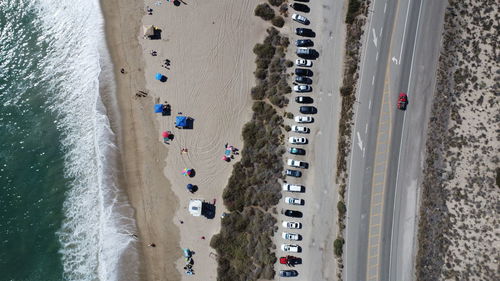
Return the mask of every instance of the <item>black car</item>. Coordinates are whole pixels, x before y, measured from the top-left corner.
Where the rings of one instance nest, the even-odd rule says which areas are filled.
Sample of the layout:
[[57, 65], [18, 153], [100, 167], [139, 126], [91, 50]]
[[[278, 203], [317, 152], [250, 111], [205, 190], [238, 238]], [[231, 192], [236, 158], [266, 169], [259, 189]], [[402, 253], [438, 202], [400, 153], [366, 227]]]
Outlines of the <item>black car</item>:
[[296, 68], [295, 70], [295, 74], [301, 76], [312, 76], [313, 74], [313, 72], [311, 70], [302, 68]]
[[299, 11], [306, 12], [306, 13], [310, 11], [310, 8], [306, 5], [298, 3], [292, 3], [294, 4], [290, 4], [290, 8], [291, 6], [294, 10]]
[[309, 77], [300, 76], [296, 76], [295, 78], [295, 82], [303, 84], [312, 84], [312, 79], [308, 78]]
[[295, 100], [297, 103], [310, 104], [314, 102], [313, 98], [305, 96], [299, 96], [295, 98]]
[[290, 154], [299, 155], [305, 155], [306, 153], [305, 149], [300, 148], [290, 147], [288, 150], [288, 151]]
[[285, 173], [287, 176], [296, 177], [301, 177], [302, 174], [301, 171], [287, 169], [285, 172]]
[[279, 274], [281, 278], [282, 277], [293, 277], [298, 276], [298, 272], [295, 270], [280, 270]]
[[300, 2], [305, 2], [306, 3], [310, 1], [308, 0], [295, 0], [293, 1]]
[[298, 47], [309, 47], [314, 46], [314, 44], [312, 40], [308, 39], [298, 39], [300, 40], [296, 40], [295, 45]]
[[282, 213], [286, 216], [290, 217], [299, 218], [303, 217], [303, 216], [302, 212], [294, 210], [286, 210]]
[[317, 109], [315, 107], [311, 106], [300, 106], [299, 111], [301, 112], [299, 113], [306, 114], [313, 114], [317, 113]]
[[306, 28], [296, 28], [295, 33], [300, 36], [313, 37], [315, 37], [315, 34], [313, 30]]

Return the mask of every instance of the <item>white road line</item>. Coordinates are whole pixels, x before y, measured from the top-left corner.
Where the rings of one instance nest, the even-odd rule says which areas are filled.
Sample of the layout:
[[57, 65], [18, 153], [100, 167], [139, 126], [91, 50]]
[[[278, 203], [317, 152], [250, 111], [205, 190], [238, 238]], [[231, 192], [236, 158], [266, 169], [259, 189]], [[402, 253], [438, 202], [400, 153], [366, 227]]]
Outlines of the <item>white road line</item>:
[[386, 13], [387, 3], [387, 1], [384, 5], [384, 15]]
[[398, 61], [402, 60], [401, 59], [403, 49], [405, 38], [406, 29], [408, 16], [410, 5], [411, 7], [411, 0], [408, 3], [408, 5], [405, 21], [403, 35], [403, 39], [401, 44], [401, 48], [399, 56], [399, 60]]
[[368, 122], [365, 127], [365, 136], [367, 134], [368, 128]]
[[381, 36], [384, 28], [383, 25], [380, 31], [379, 36]]
[[377, 38], [376, 33], [374, 28], [372, 29], [373, 41], [374, 44], [377, 48]]
[[[415, 33], [416, 38], [415, 38], [410, 68], [409, 81], [408, 83], [407, 96], [410, 88], [412, 72], [416, 45], [418, 41], [418, 36], [419, 24], [421, 16], [421, 11], [423, 2], [422, 0], [418, 12], [417, 27]], [[394, 200], [393, 211], [396, 206], [398, 190], [397, 188], [399, 176], [399, 170], [401, 162], [401, 153], [403, 145], [403, 138], [401, 137], [399, 153], [398, 158], [398, 165], [396, 173], [395, 191]], [[393, 250], [393, 243], [392, 243], [394, 235], [394, 216], [393, 221], [391, 229], [391, 239], [390, 250], [389, 255], [391, 255]], [[406, 117], [406, 112], [403, 118], [402, 132], [402, 137], [404, 133]], [[388, 276], [390, 280], [391, 272], [391, 266], [392, 268], [391, 258], [389, 258], [389, 274]]]
[[368, 108], [371, 109], [371, 105], [372, 101], [370, 98]]
[[378, 61], [379, 53], [378, 51], [376, 54], [376, 61]]
[[363, 147], [362, 143], [363, 144], [361, 139], [360, 134], [361, 133], [357, 132], [358, 143], [357, 143], [361, 151], [362, 149], [363, 151]]
[[370, 84], [374, 85], [374, 82], [375, 78], [373, 74], [372, 79], [372, 83]]

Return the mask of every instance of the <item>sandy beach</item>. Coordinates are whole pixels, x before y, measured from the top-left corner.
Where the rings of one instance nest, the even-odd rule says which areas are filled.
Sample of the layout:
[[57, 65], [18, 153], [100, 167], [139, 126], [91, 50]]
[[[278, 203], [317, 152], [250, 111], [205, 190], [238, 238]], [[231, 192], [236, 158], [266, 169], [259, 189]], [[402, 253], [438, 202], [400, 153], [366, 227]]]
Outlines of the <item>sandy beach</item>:
[[[166, 1], [131, 1], [103, 0], [103, 8], [106, 20], [106, 31], [117, 77], [119, 106], [121, 113], [121, 138], [120, 143], [123, 157], [124, 183], [135, 211], [139, 230], [138, 241], [141, 245], [143, 280], [183, 280], [186, 276], [183, 269], [182, 247], [194, 251], [194, 276], [188, 276], [189, 280], [215, 280], [217, 266], [215, 252], [209, 245], [211, 237], [219, 231], [221, 213], [225, 211], [222, 202], [222, 192], [232, 171], [232, 164], [238, 161], [238, 156], [228, 163], [221, 160], [226, 143], [242, 149], [241, 128], [250, 119], [252, 102], [249, 93], [254, 81], [253, 71], [255, 67], [252, 47], [264, 37], [266, 23], [253, 15], [254, 2], [249, 0], [239, 1], [184, 1], [178, 6]], [[190, 199], [202, 199], [216, 205], [215, 219], [189, 216], [187, 208]], [[153, 24], [162, 30], [160, 40], [143, 39], [142, 24]], [[181, 130], [173, 127], [178, 112], [193, 119], [193, 128]], [[172, 106], [172, 116], [153, 115], [153, 104], [166, 101]], [[164, 144], [161, 134], [165, 130], [169, 130], [175, 135], [169, 145]], [[191, 178], [181, 175], [183, 168], [195, 169], [195, 176]], [[199, 190], [194, 195], [185, 190], [188, 183], [198, 186]], [[167, 76], [167, 81], [163, 83], [154, 79], [157, 72]], [[147, 97], [136, 97], [137, 90], [147, 93]], [[162, 67], [165, 59], [171, 61], [168, 68]], [[146, 7], [153, 9], [151, 16], [146, 13]], [[157, 52], [157, 57], [150, 54], [153, 50]], [[181, 149], [187, 149], [188, 153], [181, 153]], [[157, 247], [147, 247], [152, 242]], [[125, 73], [119, 73], [122, 67]]]

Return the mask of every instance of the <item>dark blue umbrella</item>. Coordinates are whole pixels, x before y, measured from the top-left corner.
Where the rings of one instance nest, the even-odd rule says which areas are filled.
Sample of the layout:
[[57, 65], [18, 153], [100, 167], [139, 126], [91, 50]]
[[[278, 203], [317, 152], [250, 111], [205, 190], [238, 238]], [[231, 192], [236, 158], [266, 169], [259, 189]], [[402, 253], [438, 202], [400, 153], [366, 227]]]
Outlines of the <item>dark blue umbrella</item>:
[[187, 184], [187, 188], [189, 191], [193, 191], [194, 186], [191, 184]]

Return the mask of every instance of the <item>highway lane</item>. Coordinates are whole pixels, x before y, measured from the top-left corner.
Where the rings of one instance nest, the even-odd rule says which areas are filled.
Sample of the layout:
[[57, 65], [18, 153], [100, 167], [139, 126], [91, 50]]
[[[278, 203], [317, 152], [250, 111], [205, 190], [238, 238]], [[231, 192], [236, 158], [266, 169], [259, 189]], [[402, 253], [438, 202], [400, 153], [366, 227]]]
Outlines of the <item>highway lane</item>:
[[[360, 101], [358, 105], [354, 131], [348, 197], [348, 220], [346, 238], [346, 280], [412, 280], [415, 235], [415, 224], [417, 189], [417, 181], [422, 167], [411, 161], [420, 161], [423, 149], [425, 130], [428, 118], [428, 113], [433, 87], [428, 87], [422, 102], [413, 102], [420, 90], [416, 83], [411, 84], [415, 79], [432, 81], [439, 48], [444, 1], [408, 0], [390, 3], [378, 0], [374, 2], [371, 16], [365, 46], [366, 48], [362, 56], [361, 77], [358, 96]], [[392, 17], [394, 25], [384, 25], [386, 45], [377, 46], [377, 18], [384, 18], [388, 23]], [[410, 100], [408, 113], [395, 110], [398, 92], [407, 92]], [[400, 172], [404, 175], [399, 178], [400, 147], [403, 151], [401, 163], [405, 165]], [[375, 51], [381, 54], [380, 61], [371, 59]], [[362, 102], [371, 96], [372, 100], [367, 107]], [[400, 201], [411, 199], [407, 205]], [[426, 52], [431, 54], [428, 58], [424, 58]], [[401, 142], [410, 138], [412, 142]], [[418, 75], [412, 75], [418, 68]], [[407, 113], [412, 118], [404, 118]], [[416, 60], [418, 67], [413, 69]], [[394, 13], [386, 12], [392, 8]], [[382, 4], [384, 13], [380, 13]]]
[[381, 280], [412, 280], [414, 275], [414, 265], [416, 250], [416, 237], [419, 187], [421, 183], [421, 173], [423, 166], [426, 134], [435, 83], [435, 76], [443, 29], [444, 12], [446, 5], [446, 1], [426, 1], [421, 3], [420, 10], [420, 17], [416, 24], [416, 29], [414, 49], [408, 79], [402, 79], [398, 88], [407, 92], [411, 103], [405, 114], [402, 124], [401, 137], [394, 136], [393, 141], [392, 159], [398, 158], [399, 165], [389, 170], [389, 178], [394, 179], [391, 185], [395, 186], [393, 206], [387, 205], [388, 208], [393, 207], [393, 213], [390, 243], [386, 243], [382, 253], [383, 259], [381, 265]]
[[366, 276], [369, 224], [370, 206], [372, 199], [371, 185], [374, 166], [376, 143], [379, 119], [382, 102], [385, 76], [389, 50], [389, 44], [392, 33], [396, 7], [396, 3], [392, 1], [374, 0], [370, 9], [364, 41], [364, 49], [362, 53], [358, 97], [355, 106], [355, 114], [349, 174], [349, 185], [347, 193], [347, 216], [344, 270], [345, 280], [364, 280]]

